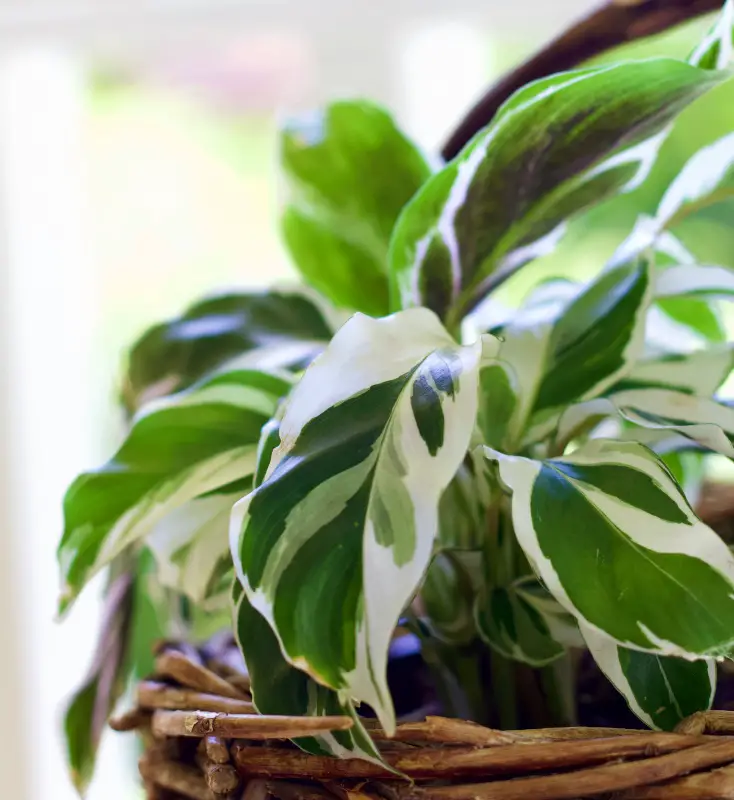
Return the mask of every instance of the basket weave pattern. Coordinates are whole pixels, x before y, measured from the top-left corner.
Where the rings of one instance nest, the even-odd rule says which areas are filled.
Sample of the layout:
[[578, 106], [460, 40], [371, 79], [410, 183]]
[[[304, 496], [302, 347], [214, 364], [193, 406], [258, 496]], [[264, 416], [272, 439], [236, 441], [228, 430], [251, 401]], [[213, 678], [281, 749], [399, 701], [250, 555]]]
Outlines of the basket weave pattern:
[[305, 754], [287, 740], [323, 731], [349, 728], [349, 718], [276, 717], [257, 715], [252, 704], [248, 679], [238, 651], [229, 638], [223, 638], [198, 650], [188, 645], [165, 643], [158, 648], [154, 677], [139, 684], [136, 707], [110, 723], [118, 731], [138, 730], [146, 746], [139, 767], [149, 800], [393, 800], [559, 800], [563, 798], [615, 797], [619, 800], [698, 800], [734, 797], [734, 712], [711, 712], [688, 718], [674, 734], [603, 728], [567, 728], [501, 732], [468, 722], [432, 716], [399, 725], [396, 736], [388, 739], [373, 720], [365, 720], [388, 765], [411, 779], [402, 778], [377, 764], [361, 760], [343, 760]]

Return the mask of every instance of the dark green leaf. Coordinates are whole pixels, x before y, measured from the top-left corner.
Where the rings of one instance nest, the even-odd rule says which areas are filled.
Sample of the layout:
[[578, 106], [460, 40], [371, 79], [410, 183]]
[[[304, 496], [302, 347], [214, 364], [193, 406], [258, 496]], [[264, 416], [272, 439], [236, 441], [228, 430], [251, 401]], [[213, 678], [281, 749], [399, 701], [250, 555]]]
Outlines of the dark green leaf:
[[208, 298], [193, 305], [182, 315], [152, 327], [135, 343], [130, 352], [123, 394], [126, 405], [131, 412], [137, 410], [148, 394], [158, 389], [167, 394], [186, 388], [231, 358], [252, 353], [254, 368], [299, 366], [308, 362], [329, 341], [333, 332], [317, 305], [301, 292], [271, 291], [250, 294], [230, 294]]
[[287, 204], [284, 219], [285, 240], [297, 267], [307, 282], [339, 306], [378, 316], [388, 311], [387, 251], [392, 230], [403, 207], [430, 175], [430, 168], [419, 151], [396, 126], [390, 115], [376, 105], [363, 101], [335, 102], [323, 110], [288, 122], [282, 133], [281, 158], [286, 180]]

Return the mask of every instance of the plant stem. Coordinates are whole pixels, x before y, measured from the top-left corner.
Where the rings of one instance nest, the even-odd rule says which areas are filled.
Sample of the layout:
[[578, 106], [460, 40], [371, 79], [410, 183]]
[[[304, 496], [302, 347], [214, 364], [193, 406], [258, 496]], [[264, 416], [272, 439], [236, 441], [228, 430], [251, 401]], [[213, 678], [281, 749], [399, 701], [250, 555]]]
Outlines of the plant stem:
[[498, 718], [499, 727], [504, 730], [512, 730], [518, 728], [517, 699], [515, 676], [515, 664], [491, 648], [490, 650], [491, 679], [495, 710]]
[[539, 670], [540, 682], [547, 704], [549, 713], [557, 726], [572, 726], [576, 724], [576, 715], [574, 685], [573, 675], [574, 673], [570, 655], [566, 654], [560, 659], [544, 667]]

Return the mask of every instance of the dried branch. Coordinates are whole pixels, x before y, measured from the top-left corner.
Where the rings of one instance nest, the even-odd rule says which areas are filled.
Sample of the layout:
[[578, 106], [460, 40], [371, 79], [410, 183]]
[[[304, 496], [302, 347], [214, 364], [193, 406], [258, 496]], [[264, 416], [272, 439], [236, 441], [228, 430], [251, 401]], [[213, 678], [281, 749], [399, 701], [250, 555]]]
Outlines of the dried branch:
[[[408, 723], [399, 725], [390, 741], [413, 742], [439, 742], [443, 744], [463, 744], [484, 747], [507, 744], [516, 741], [517, 737], [508, 733], [488, 728], [472, 722], [435, 716], [428, 716], [424, 721]], [[365, 725], [375, 739], [385, 739], [386, 735], [377, 722], [372, 720], [364, 720]]]
[[267, 788], [270, 794], [282, 800], [336, 800], [336, 796], [324, 787], [317, 784], [307, 784], [283, 781], [273, 780], [267, 782]]
[[236, 714], [219, 714], [211, 712], [191, 711], [169, 711], [159, 710], [154, 712], [152, 723], [153, 733], [159, 737], [188, 737], [201, 738], [212, 735], [227, 738], [245, 738], [253, 740], [278, 739], [288, 739], [312, 735], [317, 732], [347, 730], [352, 727], [352, 720], [348, 717], [307, 717], [267, 716]]
[[568, 773], [483, 783], [421, 788], [417, 787], [405, 787], [400, 793], [405, 800], [507, 800], [567, 800], [618, 791], [660, 782], [698, 770], [731, 762], [734, 758], [734, 740], [727, 738], [663, 756], [636, 761], [600, 766]]
[[655, 785], [628, 790], [617, 795], [617, 800], [711, 800], [715, 798], [729, 798], [734, 797], [734, 767], [729, 766], [724, 768], [702, 773]]
[[217, 796], [208, 787], [204, 777], [196, 768], [173, 761], [150, 758], [146, 755], [139, 760], [139, 770], [143, 780], [163, 789], [171, 791], [191, 800], [217, 800]]
[[196, 757], [196, 762], [204, 775], [207, 785], [211, 791], [218, 795], [228, 795], [235, 791], [240, 785], [240, 778], [234, 767], [230, 764], [225, 764], [217, 763], [210, 759], [207, 755], [205, 747], [201, 747], [197, 750]]
[[443, 155], [447, 160], [455, 157], [474, 135], [489, 123], [501, 105], [518, 89], [530, 82], [558, 72], [574, 68], [583, 62], [626, 42], [644, 38], [671, 28], [685, 21], [719, 9], [722, 4], [721, 0], [611, 0], [577, 22], [533, 56], [499, 80], [476, 104], [459, 124], [443, 148]]
[[137, 707], [127, 711], [119, 716], [109, 720], [109, 725], [111, 729], [117, 732], [128, 732], [137, 730], [150, 724], [151, 712]]
[[230, 683], [236, 688], [245, 694], [249, 694], [251, 690], [251, 683], [250, 676], [245, 672], [240, 669], [235, 667], [235, 660], [223, 657], [214, 657], [207, 660], [206, 665], [211, 671]]
[[203, 740], [203, 744], [207, 757], [212, 761], [219, 764], [225, 764], [230, 762], [230, 755], [227, 743], [221, 738], [214, 736], [208, 736]]
[[[381, 753], [390, 766], [416, 780], [507, 775], [597, 764], [617, 759], [638, 757], [661, 753], [670, 753], [694, 747], [701, 743], [701, 738], [662, 733], [639, 733], [635, 735], [582, 741], [515, 744], [480, 749], [461, 747], [427, 748]], [[389, 778], [391, 773], [378, 764], [356, 759], [336, 760], [327, 756], [318, 756], [278, 748], [256, 747], [235, 743], [232, 749], [232, 758], [242, 776], [327, 780], [341, 778], [364, 779]]]
[[734, 715], [730, 712], [713, 710], [715, 711], [697, 712], [682, 721], [676, 728], [677, 733], [693, 735], [702, 735], [706, 733], [712, 734], [719, 733], [734, 733]]
[[159, 677], [171, 679], [191, 689], [198, 691], [241, 700], [247, 699], [245, 695], [226, 680], [182, 653], [169, 648], [158, 656], [155, 663], [155, 672]]
[[154, 681], [145, 681], [138, 685], [138, 705], [144, 709], [197, 710], [224, 713], [247, 714], [256, 713], [253, 704], [249, 701], [174, 687]]

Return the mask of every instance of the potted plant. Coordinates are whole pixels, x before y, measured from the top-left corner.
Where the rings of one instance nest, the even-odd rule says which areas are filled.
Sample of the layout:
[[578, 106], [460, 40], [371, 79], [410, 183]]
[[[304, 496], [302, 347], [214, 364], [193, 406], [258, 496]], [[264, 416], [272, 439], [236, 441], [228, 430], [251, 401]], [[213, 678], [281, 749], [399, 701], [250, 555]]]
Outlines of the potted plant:
[[[59, 548], [65, 612], [94, 574], [108, 571], [107, 612], [98, 657], [65, 716], [70, 762], [81, 791], [89, 781], [101, 730], [127, 686], [140, 680], [136, 704], [114, 727], [143, 730], [147, 750], [140, 767], [152, 797], [368, 795], [442, 797], [581, 797], [625, 788], [628, 797], [721, 797], [722, 773], [679, 776], [734, 762], [729, 739], [712, 744], [700, 735], [731, 723], [710, 715], [717, 669], [734, 648], [734, 560], [727, 545], [693, 511], [703, 454], [734, 455], [734, 409], [716, 394], [732, 369], [732, 351], [690, 312], [734, 293], [734, 272], [699, 264], [674, 233], [682, 219], [734, 195], [734, 133], [696, 153], [608, 261], [586, 282], [543, 280], [516, 310], [498, 306], [493, 292], [560, 241], [569, 220], [609, 197], [642, 185], [678, 112], [730, 77], [734, 3], [730, 0], [690, 60], [650, 59], [551, 73], [548, 53], [569, 57], [567, 35], [488, 95], [453, 138], [440, 164], [424, 156], [382, 109], [366, 101], [343, 101], [284, 127], [280, 150], [287, 193], [282, 232], [305, 286], [208, 298], [147, 332], [131, 349], [122, 395], [131, 416], [128, 436], [107, 464], [76, 479], [65, 498], [65, 529]], [[398, 726], [388, 672], [390, 650], [405, 633], [418, 639], [431, 679], [430, 701], [445, 715]], [[579, 728], [577, 688], [586, 650], [645, 727], [675, 735]], [[672, 324], [692, 327], [699, 345], [684, 346], [667, 332]], [[640, 3], [611, 6], [614, 14], [637, 14]], [[692, 3], [683, 16], [709, 9]]]

